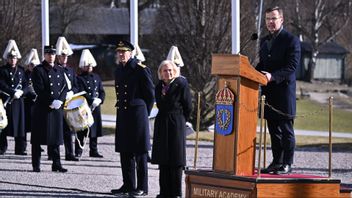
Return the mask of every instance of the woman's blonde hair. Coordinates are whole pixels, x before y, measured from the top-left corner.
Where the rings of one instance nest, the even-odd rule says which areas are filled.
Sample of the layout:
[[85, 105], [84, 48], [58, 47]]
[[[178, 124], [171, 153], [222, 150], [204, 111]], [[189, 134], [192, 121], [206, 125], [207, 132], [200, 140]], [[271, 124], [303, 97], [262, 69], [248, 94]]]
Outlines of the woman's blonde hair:
[[161, 70], [164, 65], [169, 65], [167, 64], [171, 65], [175, 75], [174, 76], [175, 78], [180, 76], [180, 68], [174, 63], [170, 60], [165, 60], [161, 62], [159, 66], [157, 72], [159, 81], [160, 80], [162, 80]]

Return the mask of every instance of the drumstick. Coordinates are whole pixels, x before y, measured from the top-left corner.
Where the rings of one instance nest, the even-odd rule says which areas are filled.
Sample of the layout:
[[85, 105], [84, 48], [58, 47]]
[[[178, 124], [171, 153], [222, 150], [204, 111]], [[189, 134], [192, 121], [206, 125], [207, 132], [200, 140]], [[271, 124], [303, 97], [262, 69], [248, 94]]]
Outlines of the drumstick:
[[86, 91], [83, 91], [76, 93], [71, 97], [73, 98], [74, 97], [83, 95], [87, 93]]

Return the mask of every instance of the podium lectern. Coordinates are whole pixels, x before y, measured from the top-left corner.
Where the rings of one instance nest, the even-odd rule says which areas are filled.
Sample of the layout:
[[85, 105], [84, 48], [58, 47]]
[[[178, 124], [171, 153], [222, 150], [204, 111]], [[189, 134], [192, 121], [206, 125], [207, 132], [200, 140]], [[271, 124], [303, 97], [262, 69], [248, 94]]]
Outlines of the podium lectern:
[[[228, 88], [234, 95], [234, 102], [230, 108], [225, 103], [222, 113], [226, 107], [232, 110], [232, 131], [229, 133], [218, 133], [214, 132], [213, 165], [213, 170], [186, 170], [186, 198], [202, 198], [206, 197], [219, 198], [228, 198], [239, 197], [243, 198], [256, 197], [323, 197], [340, 197], [340, 180], [318, 176], [294, 174], [290, 175], [275, 175], [263, 174], [259, 178], [255, 171], [256, 133], [258, 114], [259, 85], [265, 85], [267, 82], [266, 77], [252, 67], [249, 62], [247, 57], [242, 55], [218, 54], [212, 55], [212, 74], [219, 77], [217, 84], [217, 90], [227, 90], [223, 92], [229, 93]], [[215, 117], [219, 123], [223, 120], [228, 120], [228, 112], [223, 118], [221, 113]]]
[[225, 136], [220, 134], [214, 133], [213, 169], [217, 172], [223, 172], [241, 176], [246, 175], [252, 175], [254, 172], [256, 141], [256, 132], [258, 113], [258, 95], [259, 85], [266, 85], [266, 79], [264, 75], [254, 69], [250, 64], [246, 56], [225, 54], [215, 54], [212, 58], [212, 74], [219, 77], [217, 85], [219, 90], [223, 89], [226, 81], [227, 86], [235, 94], [234, 108], [233, 129], [231, 134]]

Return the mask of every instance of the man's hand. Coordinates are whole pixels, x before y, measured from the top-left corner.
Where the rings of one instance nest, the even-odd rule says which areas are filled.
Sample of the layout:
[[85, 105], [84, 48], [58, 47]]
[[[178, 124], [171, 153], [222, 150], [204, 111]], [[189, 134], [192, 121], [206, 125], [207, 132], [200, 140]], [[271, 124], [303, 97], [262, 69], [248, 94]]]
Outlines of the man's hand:
[[18, 99], [23, 95], [23, 91], [21, 90], [16, 90], [14, 94], [14, 98], [17, 99]]
[[53, 109], [60, 109], [60, 108], [63, 103], [62, 101], [58, 100], [54, 100], [50, 106], [49, 107]]
[[73, 91], [68, 91], [66, 97], [66, 99], [67, 101], [72, 99], [73, 95], [74, 95]]
[[270, 73], [266, 71], [261, 71], [266, 77], [268, 81], [269, 82], [273, 80], [272, 77], [271, 73]]
[[94, 108], [100, 105], [102, 101], [100, 98], [94, 98], [92, 105], [93, 107]]

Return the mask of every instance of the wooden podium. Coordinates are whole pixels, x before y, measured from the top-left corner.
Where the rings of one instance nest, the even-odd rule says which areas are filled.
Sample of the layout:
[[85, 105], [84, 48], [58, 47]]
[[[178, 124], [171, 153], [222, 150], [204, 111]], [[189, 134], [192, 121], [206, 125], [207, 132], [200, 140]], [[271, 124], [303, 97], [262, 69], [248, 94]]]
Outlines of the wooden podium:
[[214, 134], [213, 170], [217, 172], [223, 172], [240, 176], [247, 175], [252, 175], [254, 172], [255, 154], [256, 146], [256, 132], [258, 112], [258, 92], [260, 84], [265, 85], [266, 83], [266, 77], [254, 69], [250, 64], [246, 56], [238, 55], [219, 55], [215, 54], [212, 58], [212, 74], [218, 76], [218, 90], [222, 89], [225, 85], [225, 80], [227, 85], [235, 95], [233, 129], [232, 133], [226, 136], [215, 133]]
[[259, 85], [266, 85], [267, 81], [265, 76], [256, 70], [250, 64], [247, 57], [242, 55], [220, 54], [214, 54], [212, 57], [212, 74], [218, 76], [217, 86], [217, 90], [222, 90], [225, 86], [233, 92], [235, 100], [233, 106], [233, 122], [232, 132], [225, 136], [214, 131], [213, 165], [213, 170], [189, 170], [185, 171], [186, 177], [186, 197], [192, 198], [205, 197], [212, 197], [216, 198], [227, 197], [309, 197], [334, 197], [339, 196], [339, 180], [333, 180], [328, 178], [303, 176], [302, 175], [285, 177], [269, 175], [261, 177], [258, 177], [255, 171], [256, 141], [256, 132], [258, 116], [259, 96]]

